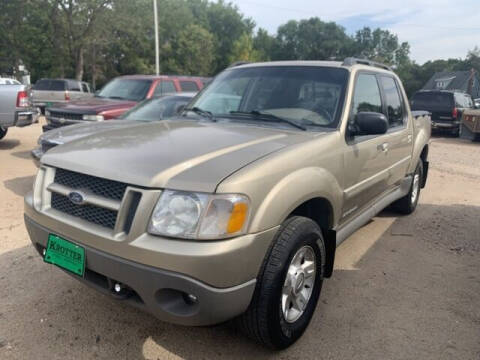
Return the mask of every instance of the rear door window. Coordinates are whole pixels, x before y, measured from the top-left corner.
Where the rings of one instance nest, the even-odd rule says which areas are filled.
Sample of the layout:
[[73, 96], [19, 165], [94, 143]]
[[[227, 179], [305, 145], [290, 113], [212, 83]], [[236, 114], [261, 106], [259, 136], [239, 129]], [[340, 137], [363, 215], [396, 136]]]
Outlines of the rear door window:
[[380, 78], [383, 91], [385, 98], [386, 107], [387, 111], [387, 116], [389, 123], [389, 128], [391, 128], [404, 125], [404, 118], [403, 105], [401, 99], [399, 90], [395, 81], [392, 77], [382, 76]]
[[175, 85], [174, 85], [173, 81], [168, 80], [166, 81], [160, 81], [155, 88], [153, 96], [155, 97], [167, 94], [175, 93], [176, 91]]
[[187, 92], [197, 92], [199, 89], [197, 85], [194, 81], [180, 81], [180, 86], [182, 91]]

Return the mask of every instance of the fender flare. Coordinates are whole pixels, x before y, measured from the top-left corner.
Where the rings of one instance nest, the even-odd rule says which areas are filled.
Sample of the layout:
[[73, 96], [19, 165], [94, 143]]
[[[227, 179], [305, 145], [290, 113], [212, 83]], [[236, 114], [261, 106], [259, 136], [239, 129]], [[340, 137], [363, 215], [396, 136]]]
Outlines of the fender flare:
[[299, 206], [309, 200], [316, 198], [322, 198], [326, 200], [330, 203], [332, 210], [332, 221], [330, 228], [334, 227], [340, 216], [343, 198], [343, 193], [337, 179], [329, 172], [322, 168], [311, 167], [301, 169], [289, 174], [276, 183], [269, 192], [257, 209], [252, 219], [250, 226], [250, 232], [257, 232], [274, 227], [280, 224]]

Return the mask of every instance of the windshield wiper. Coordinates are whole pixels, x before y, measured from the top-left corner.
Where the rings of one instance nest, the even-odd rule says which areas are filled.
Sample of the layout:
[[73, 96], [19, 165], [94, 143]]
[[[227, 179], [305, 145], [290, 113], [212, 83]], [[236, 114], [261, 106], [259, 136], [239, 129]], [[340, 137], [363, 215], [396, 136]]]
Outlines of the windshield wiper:
[[271, 113], [259, 111], [260, 110], [253, 110], [249, 112], [237, 111], [230, 111], [230, 114], [235, 115], [245, 115], [252, 116], [259, 119], [260, 120], [286, 123], [292, 126], [302, 130], [306, 132], [307, 128], [301, 124], [293, 120], [285, 118], [279, 117]]
[[114, 99], [123, 100], [127, 100], [126, 98], [118, 96], [110, 96], [107, 98]]
[[193, 107], [191, 108], [185, 108], [184, 111], [191, 111], [205, 118], [205, 117], [212, 121], [216, 121], [211, 111], [204, 110], [198, 107]]

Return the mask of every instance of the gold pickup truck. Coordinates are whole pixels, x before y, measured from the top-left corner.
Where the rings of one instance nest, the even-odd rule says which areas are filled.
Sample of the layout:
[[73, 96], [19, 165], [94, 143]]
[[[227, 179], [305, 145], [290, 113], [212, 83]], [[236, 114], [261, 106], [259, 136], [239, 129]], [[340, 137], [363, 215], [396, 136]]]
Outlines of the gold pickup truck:
[[369, 61], [349, 58], [342, 62], [295, 61], [242, 64], [226, 69], [195, 97], [180, 116], [157, 122], [134, 121], [130, 126], [100, 132], [54, 147], [43, 155], [33, 191], [25, 197], [25, 221], [32, 243], [46, 263], [54, 264], [74, 277], [98, 290], [150, 312], [162, 320], [185, 325], [211, 325], [235, 318], [246, 333], [259, 342], [275, 349], [282, 349], [294, 343], [307, 328], [316, 307], [323, 281], [332, 275], [336, 246], [388, 205], [406, 215], [414, 211], [428, 175], [428, 151], [431, 128], [429, 112], [412, 113], [400, 79], [389, 67]]
[[462, 119], [460, 130], [460, 137], [472, 140], [473, 141], [480, 141], [480, 109], [468, 109], [470, 110], [465, 110], [463, 114]]

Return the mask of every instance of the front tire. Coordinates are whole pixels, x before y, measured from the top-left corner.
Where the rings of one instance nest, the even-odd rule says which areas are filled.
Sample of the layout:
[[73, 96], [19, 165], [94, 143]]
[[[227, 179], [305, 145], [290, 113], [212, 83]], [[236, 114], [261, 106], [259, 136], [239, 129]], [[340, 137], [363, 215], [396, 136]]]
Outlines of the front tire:
[[295, 216], [288, 219], [283, 223], [272, 244], [266, 256], [257, 280], [256, 288], [250, 305], [246, 312], [239, 318], [240, 327], [250, 337], [264, 345], [277, 350], [283, 349], [294, 343], [303, 333], [307, 327], [314, 313], [322, 286], [325, 261], [325, 246], [321, 230], [315, 222], [308, 218]]
[[393, 209], [398, 212], [406, 215], [410, 214], [414, 212], [417, 206], [420, 194], [421, 187], [423, 176], [423, 164], [422, 160], [420, 160], [413, 175], [412, 183], [409, 192], [403, 197], [398, 200], [392, 204]]
[[7, 132], [8, 129], [6, 128], [0, 127], [0, 140], [6, 136]]

